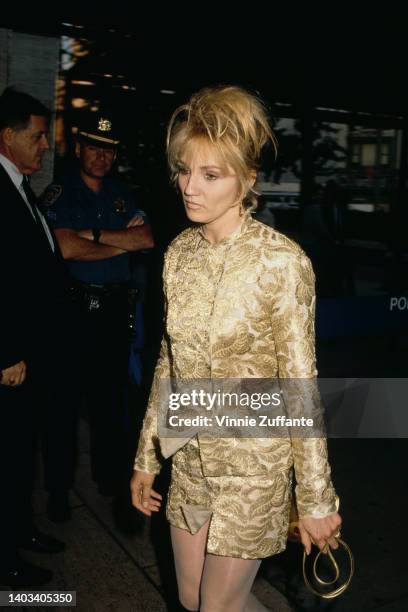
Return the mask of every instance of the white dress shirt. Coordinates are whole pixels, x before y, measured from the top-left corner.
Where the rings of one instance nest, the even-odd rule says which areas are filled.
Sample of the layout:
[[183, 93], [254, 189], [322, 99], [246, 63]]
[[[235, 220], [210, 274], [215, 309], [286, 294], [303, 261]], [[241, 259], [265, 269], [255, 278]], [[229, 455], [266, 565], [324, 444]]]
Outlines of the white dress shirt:
[[[28, 201], [23, 186], [23, 180], [25, 180], [25, 176], [20, 171], [14, 163], [6, 157], [0, 153], [0, 163], [10, 178], [26, 204], [29, 212], [37, 223], [37, 219], [31, 205]], [[54, 253], [55, 247], [54, 241], [48, 226], [41, 212], [37, 206], [36, 212], [40, 220], [46, 235], [51, 248]]]

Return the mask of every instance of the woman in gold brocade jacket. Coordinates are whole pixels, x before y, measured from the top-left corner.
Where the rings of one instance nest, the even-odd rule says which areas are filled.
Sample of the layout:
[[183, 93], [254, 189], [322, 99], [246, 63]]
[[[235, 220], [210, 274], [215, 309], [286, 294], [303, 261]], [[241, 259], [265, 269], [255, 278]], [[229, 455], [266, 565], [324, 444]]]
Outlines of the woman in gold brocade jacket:
[[166, 301], [165, 332], [138, 448], [131, 485], [134, 506], [149, 516], [160, 508], [161, 496], [153, 488], [154, 476], [159, 473], [162, 458], [172, 455], [172, 477], [167, 504], [181, 605], [188, 610], [219, 612], [264, 609], [249, 593], [262, 558], [281, 552], [286, 546], [292, 491], [292, 474], [294, 466], [300, 537], [308, 553], [313, 540], [322, 550], [327, 543], [337, 549], [336, 534], [339, 529], [338, 500], [331, 481], [325, 437], [221, 438], [197, 434], [172, 446], [172, 439], [159, 438], [157, 423], [160, 399], [160, 382], [164, 379], [294, 379], [315, 382], [314, 315], [314, 276], [310, 261], [295, 242], [250, 217], [256, 206], [255, 181], [261, 151], [268, 141], [277, 146], [261, 101], [244, 90], [233, 86], [203, 89], [173, 114], [168, 131], [168, 158], [172, 174], [182, 196], [186, 214], [195, 225], [181, 233], [167, 249], [164, 270], [164, 288]]

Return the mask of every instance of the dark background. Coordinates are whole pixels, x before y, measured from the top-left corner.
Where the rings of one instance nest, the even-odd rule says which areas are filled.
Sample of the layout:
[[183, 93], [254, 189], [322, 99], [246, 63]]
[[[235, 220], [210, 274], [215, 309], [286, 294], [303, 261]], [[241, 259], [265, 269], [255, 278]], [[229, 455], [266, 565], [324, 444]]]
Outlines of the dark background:
[[[69, 166], [73, 143], [72, 127], [95, 105], [117, 122], [125, 144], [119, 169], [152, 221], [158, 247], [145, 266], [147, 339], [145, 353], [147, 390], [161, 331], [160, 267], [163, 249], [186, 223], [177, 195], [169, 185], [164, 155], [165, 124], [174, 108], [202, 86], [221, 83], [236, 83], [259, 93], [268, 104], [272, 117], [291, 117], [298, 121], [300, 136], [292, 146], [301, 161], [301, 189], [299, 205], [292, 210], [276, 212], [276, 227], [299, 241], [311, 257], [317, 276], [317, 351], [320, 376], [339, 377], [407, 377], [408, 309], [390, 309], [390, 298], [408, 295], [407, 190], [408, 45], [406, 12], [397, 2], [359, 2], [175, 3], [145, 7], [138, 3], [131, 13], [127, 3], [115, 1], [115, 6], [102, 3], [71, 3], [56, 16], [54, 7], [43, 3], [35, 12], [0, 17], [0, 26], [26, 32], [77, 39], [77, 52], [87, 51], [83, 57], [73, 57], [73, 66], [60, 68], [62, 132], [57, 150], [56, 175]], [[336, 485], [341, 498], [345, 522], [344, 534], [356, 554], [357, 570], [354, 586], [338, 605], [338, 610], [406, 610], [406, 574], [401, 552], [406, 550], [406, 486], [407, 446], [404, 440], [331, 440], [330, 447]], [[372, 214], [348, 212], [344, 241], [336, 245], [327, 233], [320, 234], [307, 212], [316, 201], [313, 134], [316, 124], [335, 121], [377, 129], [392, 128], [400, 132], [400, 160], [387, 193], [388, 211], [375, 210]], [[264, 569], [272, 582], [280, 583], [274, 561]], [[73, 98], [86, 98], [86, 107], [72, 107]], [[72, 81], [92, 81], [92, 86], [78, 85]], [[320, 609], [315, 602], [301, 609]]]

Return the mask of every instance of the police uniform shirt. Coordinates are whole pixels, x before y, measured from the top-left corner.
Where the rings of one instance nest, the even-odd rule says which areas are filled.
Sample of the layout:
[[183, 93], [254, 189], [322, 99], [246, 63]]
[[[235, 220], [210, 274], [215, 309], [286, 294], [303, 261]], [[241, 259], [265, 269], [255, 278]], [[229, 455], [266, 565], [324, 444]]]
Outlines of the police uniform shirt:
[[[146, 217], [145, 213], [137, 208], [130, 192], [116, 180], [108, 177], [103, 180], [101, 192], [96, 193], [89, 188], [82, 179], [78, 170], [63, 179], [61, 183], [50, 185], [45, 192], [43, 198], [43, 204], [47, 210], [47, 218], [51, 226], [55, 229], [72, 229], [78, 231], [89, 229], [121, 230], [125, 228], [130, 219], [136, 215]], [[68, 266], [73, 277], [82, 282], [90, 284], [122, 283], [129, 281], [131, 277], [130, 260], [130, 253], [96, 261], [81, 261], [67, 260]]]

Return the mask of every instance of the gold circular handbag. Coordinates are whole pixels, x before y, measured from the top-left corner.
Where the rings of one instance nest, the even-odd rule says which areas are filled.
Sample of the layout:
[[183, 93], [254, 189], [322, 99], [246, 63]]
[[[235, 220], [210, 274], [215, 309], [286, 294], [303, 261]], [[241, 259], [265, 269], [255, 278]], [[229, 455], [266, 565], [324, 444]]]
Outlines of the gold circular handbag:
[[[323, 587], [329, 587], [337, 583], [340, 577], [340, 570], [337, 562], [329, 545], [327, 544], [324, 550], [319, 551], [314, 559], [312, 567], [312, 574], [314, 582]], [[307, 572], [307, 560], [308, 556], [304, 549], [303, 556], [302, 568], [305, 585], [309, 591], [315, 595], [325, 599], [332, 599], [342, 594], [348, 587], [353, 577], [355, 564], [353, 555], [351, 550], [345, 541], [341, 539], [339, 534], [336, 538], [340, 546], [344, 549], [347, 554], [349, 562], [349, 570], [347, 578], [339, 585], [329, 591], [319, 590], [312, 585]], [[317, 569], [317, 565], [320, 555], [326, 553], [334, 570], [334, 577], [330, 580], [323, 580], [319, 575]], [[292, 504], [288, 535], [288, 540], [294, 542], [301, 543], [300, 534], [298, 526], [298, 517], [295, 505]]]
[[[318, 552], [313, 562], [312, 572], [315, 582], [323, 587], [327, 587], [336, 583], [340, 577], [340, 569], [329, 545], [327, 545], [325, 549]], [[354, 558], [350, 548], [340, 537], [336, 537], [337, 541], [342, 548], [347, 552], [350, 567], [347, 578], [337, 587], [330, 591], [320, 591], [313, 587], [307, 574], [306, 567], [306, 562], [307, 556], [305, 550], [303, 553], [303, 560], [302, 567], [304, 580], [305, 584], [309, 591], [318, 596], [325, 599], [332, 599], [342, 594], [348, 587], [352, 579], [354, 572]], [[326, 552], [334, 569], [334, 578], [330, 580], [323, 580], [319, 575], [317, 571], [317, 564], [319, 557]]]

